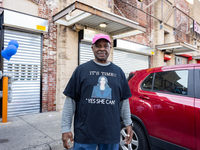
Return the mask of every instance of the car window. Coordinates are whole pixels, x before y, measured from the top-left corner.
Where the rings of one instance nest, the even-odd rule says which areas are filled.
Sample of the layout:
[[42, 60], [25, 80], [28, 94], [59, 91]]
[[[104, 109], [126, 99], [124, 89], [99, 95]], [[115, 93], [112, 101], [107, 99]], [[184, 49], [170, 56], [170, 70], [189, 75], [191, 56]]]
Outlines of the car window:
[[143, 82], [142, 85], [142, 89], [146, 90], [144, 89], [148, 90], [151, 90], [152, 88], [153, 74], [154, 73], [150, 74]]
[[180, 94], [187, 95], [188, 83], [188, 70], [181, 70], [177, 71], [173, 71], [159, 72], [155, 74], [155, 78], [154, 82], [153, 89], [154, 90], [165, 92], [175, 93]]

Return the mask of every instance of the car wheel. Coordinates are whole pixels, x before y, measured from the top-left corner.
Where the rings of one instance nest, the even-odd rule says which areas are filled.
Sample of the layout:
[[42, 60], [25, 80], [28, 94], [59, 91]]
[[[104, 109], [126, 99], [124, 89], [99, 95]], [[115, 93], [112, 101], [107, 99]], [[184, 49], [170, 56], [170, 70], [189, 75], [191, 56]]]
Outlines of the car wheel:
[[134, 124], [133, 127], [133, 137], [131, 143], [127, 145], [124, 141], [126, 136], [127, 136], [127, 133], [126, 128], [123, 124], [122, 126], [120, 134], [120, 150], [149, 150], [149, 146], [144, 132], [142, 128], [138, 123], [134, 121], [133, 124]]

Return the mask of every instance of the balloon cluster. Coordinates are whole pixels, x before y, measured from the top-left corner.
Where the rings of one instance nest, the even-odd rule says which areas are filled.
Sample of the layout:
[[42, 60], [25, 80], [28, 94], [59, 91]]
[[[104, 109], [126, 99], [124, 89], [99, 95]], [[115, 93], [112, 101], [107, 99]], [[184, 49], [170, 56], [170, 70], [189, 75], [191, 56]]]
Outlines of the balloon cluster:
[[6, 49], [2, 50], [1, 53], [2, 57], [8, 60], [10, 60], [11, 56], [15, 55], [19, 46], [18, 42], [15, 40], [11, 40], [8, 45]]

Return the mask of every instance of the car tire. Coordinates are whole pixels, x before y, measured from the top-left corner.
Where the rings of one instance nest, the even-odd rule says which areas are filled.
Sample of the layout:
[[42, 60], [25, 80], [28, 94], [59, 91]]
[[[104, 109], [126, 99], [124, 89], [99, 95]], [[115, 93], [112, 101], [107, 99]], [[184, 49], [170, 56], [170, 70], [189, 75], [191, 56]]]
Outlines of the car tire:
[[133, 138], [130, 144], [126, 145], [124, 142], [125, 138], [127, 135], [126, 127], [125, 127], [122, 122], [122, 124], [120, 134], [120, 140], [119, 149], [122, 150], [149, 150], [149, 144], [148, 144], [146, 136], [141, 126], [135, 121], [133, 121]]

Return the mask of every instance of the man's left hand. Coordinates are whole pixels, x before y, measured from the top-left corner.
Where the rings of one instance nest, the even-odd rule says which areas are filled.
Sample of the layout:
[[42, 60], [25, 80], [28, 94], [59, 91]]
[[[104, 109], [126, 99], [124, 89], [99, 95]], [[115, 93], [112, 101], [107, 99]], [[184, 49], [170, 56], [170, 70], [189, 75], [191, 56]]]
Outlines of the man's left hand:
[[132, 126], [130, 125], [126, 127], [127, 133], [127, 137], [126, 135], [125, 142], [126, 144], [130, 144], [131, 140], [132, 140], [133, 134]]

